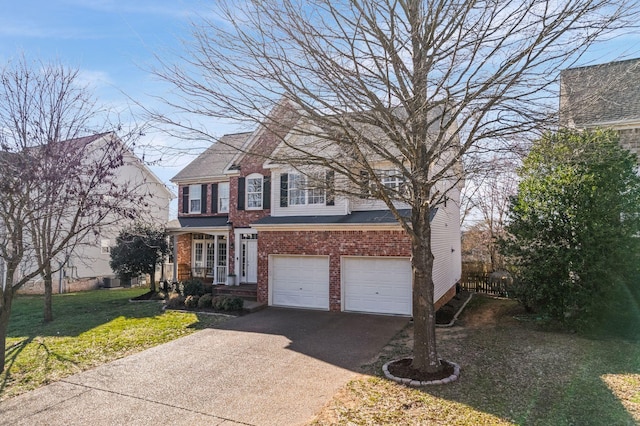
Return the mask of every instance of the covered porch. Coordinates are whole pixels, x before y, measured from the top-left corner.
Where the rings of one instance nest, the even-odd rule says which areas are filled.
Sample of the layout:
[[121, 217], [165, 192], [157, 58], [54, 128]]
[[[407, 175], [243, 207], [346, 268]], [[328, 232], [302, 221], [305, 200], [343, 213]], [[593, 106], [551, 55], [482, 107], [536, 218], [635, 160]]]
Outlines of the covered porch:
[[229, 237], [230, 227], [227, 223], [227, 216], [211, 217], [179, 218], [171, 222], [167, 228], [173, 244], [173, 275], [179, 282], [192, 278], [198, 278], [206, 284], [221, 285], [226, 284], [229, 271], [229, 261], [230, 241]]

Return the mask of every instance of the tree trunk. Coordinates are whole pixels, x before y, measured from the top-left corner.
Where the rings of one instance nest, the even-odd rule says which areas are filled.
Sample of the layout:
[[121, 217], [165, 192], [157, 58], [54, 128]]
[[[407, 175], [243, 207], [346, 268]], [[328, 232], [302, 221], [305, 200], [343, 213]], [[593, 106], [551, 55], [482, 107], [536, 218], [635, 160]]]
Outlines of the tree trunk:
[[44, 282], [44, 321], [45, 323], [53, 321], [52, 300], [52, 296], [53, 292], [52, 287], [52, 270], [49, 262], [45, 267], [42, 275]]
[[413, 226], [416, 237], [412, 239], [413, 302], [414, 342], [412, 367], [420, 371], [432, 373], [441, 370], [436, 347], [435, 320], [433, 269], [433, 255], [431, 249], [431, 241], [430, 214], [418, 212], [413, 219]]
[[2, 292], [2, 297], [0, 300], [0, 349], [0, 372], [3, 372], [5, 367], [6, 345], [6, 338], [8, 327], [11, 310], [13, 294], [13, 290], [10, 283], [7, 283], [5, 288]]
[[155, 270], [154, 268], [151, 272], [150, 270], [150, 292], [156, 293], [155, 276]]

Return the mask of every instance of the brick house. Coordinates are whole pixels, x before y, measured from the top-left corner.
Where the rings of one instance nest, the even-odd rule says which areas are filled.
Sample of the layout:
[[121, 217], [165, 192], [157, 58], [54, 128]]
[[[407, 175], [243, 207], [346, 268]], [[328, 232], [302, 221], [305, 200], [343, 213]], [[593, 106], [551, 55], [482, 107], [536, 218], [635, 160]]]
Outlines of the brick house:
[[594, 128], [610, 128], [618, 131], [621, 145], [636, 154], [640, 154], [640, 58], [597, 65], [566, 69], [560, 72], [560, 125], [564, 127], [581, 129]]
[[[287, 114], [288, 128], [270, 129], [262, 126], [254, 132], [224, 136], [171, 180], [179, 186], [179, 217], [169, 227], [177, 242], [178, 275], [181, 280], [190, 274], [212, 279], [215, 284], [223, 284], [222, 271], [234, 273], [240, 285], [251, 284], [256, 285], [258, 301], [272, 306], [403, 315], [412, 315], [412, 293], [411, 246], [409, 238], [383, 202], [363, 196], [347, 196], [329, 189], [340, 184], [328, 170], [302, 171], [275, 160], [283, 151], [282, 137], [288, 138], [288, 146], [297, 144], [292, 127], [302, 125], [299, 116], [282, 105], [270, 114]], [[433, 209], [431, 216], [436, 306], [442, 305], [454, 295], [461, 274], [459, 208], [461, 179], [452, 179], [442, 183], [442, 190], [448, 191], [444, 202]], [[203, 200], [214, 201], [216, 191], [210, 188], [218, 185], [217, 196], [220, 207], [220, 186], [228, 184], [228, 209], [213, 210], [203, 205]], [[384, 162], [379, 162], [383, 185], [403, 185]], [[310, 182], [314, 175], [328, 184], [314, 188]], [[411, 214], [407, 206], [398, 203], [397, 207], [402, 214]]]

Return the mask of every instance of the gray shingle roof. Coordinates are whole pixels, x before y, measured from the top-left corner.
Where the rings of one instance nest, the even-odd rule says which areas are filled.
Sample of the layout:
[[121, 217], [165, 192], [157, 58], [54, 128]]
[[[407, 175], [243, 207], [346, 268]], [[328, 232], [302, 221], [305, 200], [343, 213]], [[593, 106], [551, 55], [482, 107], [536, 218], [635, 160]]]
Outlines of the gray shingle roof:
[[223, 172], [245, 142], [253, 132], [240, 133], [232, 134], [222, 136], [219, 140], [206, 150], [190, 163], [171, 179], [172, 182], [177, 183], [187, 180], [202, 180], [219, 178], [224, 176]]
[[[317, 224], [324, 224], [328, 225], [335, 224], [390, 224], [397, 223], [397, 220], [389, 210], [377, 210], [373, 211], [355, 211], [350, 214], [346, 215], [316, 216], [292, 216], [276, 217], [268, 216], [260, 219], [252, 224], [259, 225], [278, 225]], [[402, 217], [410, 217], [411, 213], [411, 209], [403, 209], [398, 211]], [[435, 215], [438, 208], [434, 208], [431, 212], [430, 221]]]
[[607, 123], [631, 121], [640, 119], [640, 59], [635, 59], [608, 63], [599, 65], [568, 69], [561, 71], [561, 86], [560, 121], [562, 125], [582, 127]]

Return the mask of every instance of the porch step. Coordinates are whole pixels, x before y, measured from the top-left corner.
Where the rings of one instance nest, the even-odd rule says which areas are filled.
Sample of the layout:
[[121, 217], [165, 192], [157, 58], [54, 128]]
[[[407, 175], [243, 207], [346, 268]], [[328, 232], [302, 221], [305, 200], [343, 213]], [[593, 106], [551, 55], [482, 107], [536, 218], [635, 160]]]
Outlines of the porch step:
[[266, 304], [255, 301], [249, 301], [245, 299], [243, 310], [246, 312], [251, 313], [256, 312], [265, 308], [266, 308]]
[[234, 286], [218, 285], [213, 286], [213, 295], [237, 296], [242, 298], [248, 301], [257, 301], [257, 284], [242, 284], [238, 286]]

